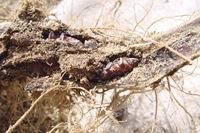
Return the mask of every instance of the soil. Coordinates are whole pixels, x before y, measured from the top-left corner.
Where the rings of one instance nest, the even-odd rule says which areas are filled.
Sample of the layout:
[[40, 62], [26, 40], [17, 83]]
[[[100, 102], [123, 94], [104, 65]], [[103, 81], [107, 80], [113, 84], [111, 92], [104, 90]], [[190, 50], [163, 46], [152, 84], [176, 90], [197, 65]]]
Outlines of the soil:
[[[25, 7], [18, 14], [19, 18], [14, 21], [8, 28], [4, 28], [5, 31], [1, 34], [1, 51], [0, 55], [1, 59], [0, 66], [1, 74], [0, 78], [2, 88], [9, 85], [13, 81], [18, 80], [25, 81], [28, 79], [35, 79], [26, 85], [24, 90], [34, 90], [34, 86], [40, 82], [41, 84], [40, 88], [45, 88], [41, 82], [45, 82], [45, 85], [49, 87], [58, 84], [58, 82], [48, 84], [47, 80], [54, 78], [56, 74], [59, 78], [59, 84], [66, 85], [70, 87], [79, 86], [89, 89], [93, 88], [95, 86], [112, 86], [123, 87], [127, 86], [138, 88], [144, 88], [160, 80], [165, 76], [173, 73], [184, 65], [189, 63], [163, 46], [155, 43], [155, 42], [164, 43], [185, 56], [192, 59], [197, 57], [198, 49], [199, 45], [198, 41], [199, 35], [197, 26], [199, 19], [194, 20], [190, 23], [163, 35], [154, 35], [155, 41], [145, 40], [138, 43], [150, 43], [146, 47], [136, 45], [136, 40], [127, 42], [129, 38], [118, 38], [117, 41], [111, 38], [107, 40], [94, 33], [86, 31], [80, 31], [75, 29], [71, 29], [65, 25], [58, 21], [54, 20], [45, 19], [45, 15], [43, 10], [28, 11], [30, 10]], [[126, 73], [121, 76], [114, 77], [105, 80], [101, 76], [103, 69], [109, 63], [120, 57], [137, 58], [139, 62], [138, 66], [133, 68], [132, 72]], [[62, 40], [58, 37], [65, 33], [65, 37], [72, 38], [82, 43], [82, 46], [77, 46], [75, 42], [68, 40]], [[49, 35], [52, 30], [57, 38], [53, 39], [49, 38]], [[196, 44], [194, 47], [194, 40]], [[32, 82], [37, 81], [36, 83]]]
[[[7, 27], [1, 29], [2, 32], [0, 38], [0, 86], [1, 90], [5, 90], [17, 81], [20, 81], [25, 91], [44, 91], [56, 85], [63, 85], [67, 87], [83, 87], [89, 90], [95, 87], [98, 93], [98, 88], [102, 88], [105, 90], [116, 87], [120, 87], [128, 89], [143, 89], [148, 86], [153, 85], [155, 86], [162, 78], [168, 75], [171, 75], [186, 64], [191, 63], [179, 56], [177, 53], [181, 54], [189, 59], [193, 59], [199, 57], [200, 39], [199, 27], [200, 17], [187, 24], [163, 34], [158, 33], [158, 34], [151, 35], [151, 39], [141, 37], [133, 38], [127, 34], [127, 38], [109, 37], [105, 37], [92, 30], [82, 29], [72, 29], [59, 21], [50, 19], [46, 15], [43, 5], [39, 2], [32, 3], [28, 2], [23, 3], [22, 8], [18, 10], [17, 18]], [[126, 72], [119, 76], [107, 78], [102, 78], [101, 74], [103, 70], [109, 62], [112, 62], [120, 57], [137, 58], [139, 61], [138, 65], [129, 72]], [[49, 35], [52, 31], [56, 36], [50, 39]], [[66, 39], [60, 39], [61, 34], [64, 34]], [[170, 47], [178, 53], [172, 52], [168, 47]], [[77, 45], [77, 41], [82, 43], [82, 45]], [[136, 45], [138, 44], [147, 44], [145, 45]]]

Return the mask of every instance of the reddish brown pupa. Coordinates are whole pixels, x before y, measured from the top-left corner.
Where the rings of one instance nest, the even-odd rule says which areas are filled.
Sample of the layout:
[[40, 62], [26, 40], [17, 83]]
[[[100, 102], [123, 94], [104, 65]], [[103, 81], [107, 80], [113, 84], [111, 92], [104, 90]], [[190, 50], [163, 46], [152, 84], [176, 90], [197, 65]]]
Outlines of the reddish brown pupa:
[[121, 57], [117, 59], [116, 59], [112, 62], [108, 63], [104, 69], [103, 67], [103, 70], [101, 74], [102, 79], [106, 79], [117, 76], [120, 76], [126, 73], [127, 72], [131, 71], [132, 69], [138, 65], [139, 60], [136, 58]]
[[71, 46], [79, 46], [77, 47], [83, 46], [82, 42], [79, 40], [72, 37], [66, 36], [65, 35], [63, 32], [60, 36], [56, 36], [53, 31], [51, 31], [48, 36], [49, 39], [57, 39], [58, 38], [63, 41], [69, 42], [69, 43], [73, 45]]

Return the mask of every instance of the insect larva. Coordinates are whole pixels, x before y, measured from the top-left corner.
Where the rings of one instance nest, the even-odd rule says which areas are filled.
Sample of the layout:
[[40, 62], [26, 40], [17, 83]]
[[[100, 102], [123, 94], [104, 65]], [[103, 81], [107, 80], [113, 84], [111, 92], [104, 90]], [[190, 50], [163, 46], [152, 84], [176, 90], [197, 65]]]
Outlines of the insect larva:
[[58, 39], [58, 38], [63, 41], [69, 42], [69, 43], [73, 45], [71, 46], [77, 46], [78, 47], [83, 46], [82, 42], [79, 40], [72, 37], [66, 36], [65, 35], [63, 32], [60, 36], [56, 36], [54, 32], [52, 31], [51, 31], [48, 36], [48, 39]]
[[77, 47], [83, 46], [82, 42], [79, 40], [72, 37], [65, 36], [63, 32], [60, 36], [60, 38], [62, 41], [66, 41], [70, 43], [71, 44], [73, 44], [73, 46], [79, 46]]
[[127, 72], [131, 71], [132, 69], [138, 65], [139, 60], [136, 58], [121, 57], [116, 59], [113, 62], [109, 62], [103, 70], [101, 74], [102, 79], [108, 79], [116, 76], [120, 76], [126, 73]]

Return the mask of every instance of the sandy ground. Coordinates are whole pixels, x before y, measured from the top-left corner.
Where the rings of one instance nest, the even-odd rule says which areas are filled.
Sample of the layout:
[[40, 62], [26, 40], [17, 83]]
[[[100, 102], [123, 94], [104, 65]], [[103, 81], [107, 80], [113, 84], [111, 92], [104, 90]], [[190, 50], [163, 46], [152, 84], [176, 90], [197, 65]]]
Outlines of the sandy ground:
[[[58, 18], [70, 26], [79, 27], [85, 26], [90, 27], [98, 26], [99, 27], [109, 27], [113, 26], [119, 28], [133, 30], [133, 29], [138, 21], [139, 23], [142, 19], [141, 25], [140, 23], [141, 28], [138, 25], [138, 29], [146, 29], [148, 27], [154, 22], [160, 19], [164, 20], [156, 24], [156, 26], [151, 27], [151, 31], [160, 31], [169, 29], [169, 28], [179, 24], [188, 19], [194, 12], [198, 10], [199, 6], [199, 0], [175, 0], [171, 1], [167, 0], [154, 1], [150, 0], [141, 1], [133, 0], [131, 2], [128, 0], [121, 0], [121, 5], [114, 0], [104, 0], [103, 2], [100, 0], [86, 0], [82, 1], [78, 0], [63, 0], [57, 7], [53, 12], [56, 12]], [[149, 13], [147, 13], [149, 9]], [[161, 26], [162, 28], [158, 27]]]
[[[136, 94], [132, 96], [126, 104], [124, 114], [125, 119], [121, 124], [122, 128], [113, 121], [103, 124], [99, 130], [99, 132], [122, 132], [124, 131], [129, 133], [142, 132], [168, 133], [177, 132], [187, 133], [190, 132], [200, 132], [200, 100], [199, 96], [200, 92], [199, 88], [200, 86], [199, 67], [193, 66], [187, 66], [180, 70], [173, 76], [168, 78], [171, 86], [171, 93], [166, 89], [169, 89], [165, 78], [157, 90], [157, 98], [153, 92], [150, 93]], [[56, 14], [57, 18], [68, 25], [76, 28], [87, 27], [91, 28], [95, 27], [104, 28], [115, 28], [125, 30], [140, 32], [140, 34], [145, 34], [145, 32], [154, 32], [165, 31], [187, 21], [192, 18], [199, 15], [198, 9], [200, 8], [200, 0], [157, 0], [153, 1], [149, 0], [140, 1], [134, 0], [121, 0], [121, 2], [112, 0], [106, 0], [102, 2], [101, 0], [63, 0], [52, 12]], [[156, 102], [156, 97], [158, 100], [158, 109], [157, 116], [155, 116]], [[113, 93], [109, 92], [107, 95], [107, 99], [111, 99]], [[140, 22], [136, 28], [135, 25], [139, 22]], [[194, 61], [198, 64], [198, 60]]]

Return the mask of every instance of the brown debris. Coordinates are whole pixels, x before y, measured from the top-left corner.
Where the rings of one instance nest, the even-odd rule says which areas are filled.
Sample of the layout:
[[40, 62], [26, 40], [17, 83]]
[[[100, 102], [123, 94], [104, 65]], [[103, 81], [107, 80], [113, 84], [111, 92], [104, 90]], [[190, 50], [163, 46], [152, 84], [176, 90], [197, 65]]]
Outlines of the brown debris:
[[[185, 65], [191, 63], [179, 56], [179, 53], [190, 60], [198, 57], [200, 52], [199, 50], [200, 46], [200, 28], [199, 26], [200, 18], [197, 18], [189, 23], [178, 28], [163, 34], [154, 35], [149, 39], [145, 40], [141, 36], [134, 40], [139, 40], [142, 42], [134, 41], [130, 41], [130, 35], [125, 38], [103, 37], [97, 34], [82, 30], [72, 29], [58, 21], [47, 19], [43, 5], [40, 1], [34, 0], [35, 1], [26, 0], [21, 3], [21, 7], [18, 13], [18, 18], [0, 35], [0, 92], [7, 91], [7, 95], [15, 96], [11, 91], [18, 85], [25, 90], [20, 89], [14, 91], [21, 92], [15, 97], [29, 99], [22, 104], [28, 104], [24, 107], [27, 109], [31, 104], [26, 91], [34, 92], [45, 91], [57, 85], [61, 88], [63, 92], [59, 91], [52, 92], [49, 97], [57, 97], [53, 100], [46, 100], [47, 104], [44, 102], [39, 104], [48, 110], [42, 109], [39, 110], [44, 113], [48, 112], [44, 119], [44, 123], [38, 126], [42, 132], [47, 132], [54, 123], [46, 124], [52, 117], [48, 116], [51, 112], [50, 106], [44, 106], [54, 104], [56, 109], [67, 112], [65, 108], [60, 109], [61, 105], [70, 106], [74, 101], [73, 97], [81, 94], [76, 87], [84, 87], [86, 92], [95, 87], [98, 93], [98, 88], [102, 88], [106, 90], [119, 87], [127, 89], [143, 89], [148, 86], [156, 84], [164, 77], [172, 74]], [[122, 74], [114, 74], [107, 78], [102, 77], [102, 70], [110, 63], [121, 58], [137, 58], [137, 65], [131, 68], [127, 71], [122, 71]], [[38, 121], [35, 117], [30, 117], [32, 124], [37, 125]], [[5, 105], [10, 106], [14, 106], [11, 102], [5, 101]], [[8, 121], [7, 125], [13, 124], [16, 119]], [[57, 122], [62, 122], [67, 113]], [[52, 37], [48, 37], [52, 32], [56, 34]], [[3, 127], [0, 131], [4, 132], [7, 127]], [[62, 34], [64, 35], [65, 39], [59, 39]], [[4, 112], [9, 112], [8, 108], [4, 108]], [[120, 114], [117, 119], [122, 120]], [[169, 47], [176, 51], [170, 51]], [[146, 44], [145, 43], [149, 44], [145, 46], [139, 44]], [[68, 130], [64, 128], [64, 133]], [[20, 112], [18, 116], [23, 115]], [[33, 101], [36, 100], [32, 96]], [[75, 89], [68, 89], [75, 87]]]
[[[13, 80], [18, 79], [25, 80], [28, 78], [37, 78], [49, 76], [52, 77], [53, 74], [59, 73], [63, 73], [64, 75], [63, 81], [68, 80], [79, 86], [80, 85], [89, 89], [102, 84], [106, 86], [120, 86], [145, 87], [161, 79], [165, 76], [173, 73], [187, 63], [187, 61], [183, 59], [176, 54], [162, 46], [158, 46], [152, 42], [149, 46], [145, 48], [132, 45], [123, 44], [123, 40], [119, 43], [107, 42], [99, 40], [97, 35], [88, 35], [82, 32], [74, 31], [66, 26], [58, 22], [54, 22], [61, 28], [53, 32], [57, 34], [64, 34], [75, 40], [80, 40], [83, 44], [83, 46], [74, 47], [73, 41], [63, 40], [59, 38], [51, 39], [48, 37], [52, 32], [51, 24], [46, 26], [46, 21], [28, 23], [28, 22], [20, 20], [16, 20], [6, 31], [1, 38], [1, 55], [2, 57], [0, 63], [1, 76], [0, 77], [2, 83], [5, 80]], [[199, 42], [198, 44], [199, 33], [195, 30], [199, 28], [195, 25], [191, 25], [196, 27], [196, 29], [192, 31], [184, 27], [185, 29], [184, 34], [180, 34], [181, 38], [172, 42], [168, 46], [187, 57], [192, 59], [198, 56], [198, 52]], [[101, 74], [105, 66], [116, 59], [123, 57], [138, 58], [139, 62], [138, 66], [134, 68], [129, 74], [126, 73], [119, 77], [106, 78], [107, 85], [105, 85], [105, 80]], [[180, 32], [180, 28], [172, 32], [162, 36], [166, 36], [170, 40], [171, 36], [166, 35]], [[93, 44], [88, 45], [88, 42], [93, 42]], [[194, 22], [199, 20], [197, 18]], [[116, 78], [118, 80], [112, 80]]]

